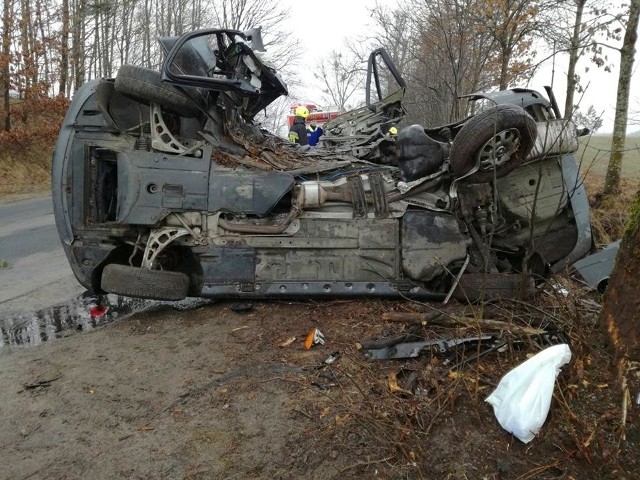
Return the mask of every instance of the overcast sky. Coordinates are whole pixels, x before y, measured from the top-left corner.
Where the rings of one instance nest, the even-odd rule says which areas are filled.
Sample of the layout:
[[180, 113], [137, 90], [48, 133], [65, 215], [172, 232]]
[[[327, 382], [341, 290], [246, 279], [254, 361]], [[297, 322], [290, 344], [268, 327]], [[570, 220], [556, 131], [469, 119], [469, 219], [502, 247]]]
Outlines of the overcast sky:
[[[321, 59], [332, 50], [341, 49], [347, 38], [367, 35], [371, 21], [368, 10], [377, 3], [373, 0], [323, 0], [319, 2], [310, 2], [303, 0], [280, 0], [282, 5], [290, 11], [289, 26], [292, 34], [299, 38], [301, 43], [302, 64], [301, 69], [304, 73], [300, 76], [305, 83], [306, 89], [292, 89], [292, 96], [309, 98], [292, 98], [321, 103], [322, 95], [318, 93], [321, 87], [312, 74]], [[619, 56], [617, 52], [611, 51], [608, 56], [616, 66], [611, 73], [607, 73], [591, 64], [585, 56], [578, 64], [578, 74], [582, 77], [584, 85], [590, 83], [581, 104], [584, 111], [592, 104], [598, 113], [603, 112], [603, 127], [600, 132], [612, 131], [615, 107]], [[564, 105], [564, 90], [566, 86], [566, 57], [558, 57], [556, 61], [553, 85], [561, 110]], [[548, 60], [545, 64], [526, 86], [544, 92], [543, 86], [552, 84], [552, 60]], [[636, 56], [630, 103], [630, 111], [640, 112], [640, 51]], [[390, 0], [378, 0], [378, 4], [393, 6], [398, 3]], [[629, 131], [638, 130], [640, 127], [630, 126]], [[579, 102], [581, 94], [577, 93], [575, 99]], [[587, 74], [585, 67], [590, 67]]]
[[[306, 87], [302, 89], [296, 88], [291, 89], [290, 93], [294, 101], [300, 101], [316, 102], [322, 106], [321, 84], [313, 75], [321, 59], [329, 55], [332, 50], [340, 50], [344, 45], [347, 39], [365, 35], [370, 21], [368, 10], [374, 7], [376, 3], [374, 0], [324, 0], [317, 2], [310, 2], [306, 0], [280, 0], [281, 5], [286, 5], [290, 13], [289, 24], [291, 31], [300, 41], [302, 62], [300, 76]], [[384, 5], [393, 3], [387, 0], [379, 0], [379, 4]]]

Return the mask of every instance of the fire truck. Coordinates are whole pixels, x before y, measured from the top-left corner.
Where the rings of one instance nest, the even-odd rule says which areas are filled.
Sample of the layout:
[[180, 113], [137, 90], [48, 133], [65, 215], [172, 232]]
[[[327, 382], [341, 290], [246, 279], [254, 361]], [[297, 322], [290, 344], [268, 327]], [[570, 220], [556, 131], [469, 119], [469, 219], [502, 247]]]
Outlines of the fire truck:
[[324, 110], [320, 107], [314, 104], [306, 103], [293, 103], [290, 108], [290, 113], [288, 116], [288, 125], [290, 129], [292, 127], [295, 116], [294, 112], [296, 108], [301, 105], [305, 106], [308, 110], [309, 114], [306, 120], [307, 124], [314, 122], [318, 126], [322, 127], [326, 123], [340, 115], [342, 113], [338, 109]]

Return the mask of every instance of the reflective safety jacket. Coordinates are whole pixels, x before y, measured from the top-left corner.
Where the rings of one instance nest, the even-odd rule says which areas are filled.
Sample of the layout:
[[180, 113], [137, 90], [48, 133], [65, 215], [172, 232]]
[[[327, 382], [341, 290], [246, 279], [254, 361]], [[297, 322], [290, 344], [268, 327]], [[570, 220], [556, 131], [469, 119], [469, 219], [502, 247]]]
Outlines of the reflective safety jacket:
[[289, 132], [289, 139], [291, 143], [296, 143], [302, 145], [308, 145], [307, 132], [305, 124], [305, 120], [300, 116], [296, 116]]

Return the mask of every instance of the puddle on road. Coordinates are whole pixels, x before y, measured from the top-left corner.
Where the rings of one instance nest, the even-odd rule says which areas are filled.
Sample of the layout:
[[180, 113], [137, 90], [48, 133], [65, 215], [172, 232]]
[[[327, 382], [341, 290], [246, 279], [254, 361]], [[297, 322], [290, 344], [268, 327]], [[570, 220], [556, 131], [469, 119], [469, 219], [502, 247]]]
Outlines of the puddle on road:
[[0, 352], [9, 347], [27, 347], [40, 345], [41, 343], [70, 335], [73, 331], [89, 331], [97, 327], [103, 326], [136, 313], [144, 311], [151, 308], [168, 307], [180, 310], [189, 310], [212, 302], [211, 301], [197, 298], [191, 298], [176, 302], [169, 302], [126, 297], [110, 294], [103, 296], [103, 301], [108, 311], [99, 318], [92, 318], [90, 311], [91, 307], [97, 305], [97, 298], [86, 293], [68, 302], [43, 309], [33, 313], [17, 313], [12, 316], [0, 316]]

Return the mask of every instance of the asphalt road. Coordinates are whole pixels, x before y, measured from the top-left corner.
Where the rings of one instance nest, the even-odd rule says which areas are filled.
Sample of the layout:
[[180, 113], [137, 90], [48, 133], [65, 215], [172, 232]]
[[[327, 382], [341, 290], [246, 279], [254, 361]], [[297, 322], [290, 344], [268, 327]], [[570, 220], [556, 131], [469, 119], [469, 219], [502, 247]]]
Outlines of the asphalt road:
[[0, 316], [16, 312], [30, 312], [66, 301], [84, 291], [75, 278], [68, 264], [57, 233], [54, 218], [51, 196], [30, 199], [0, 204], [0, 258], [9, 264], [9, 268], [0, 268]]

